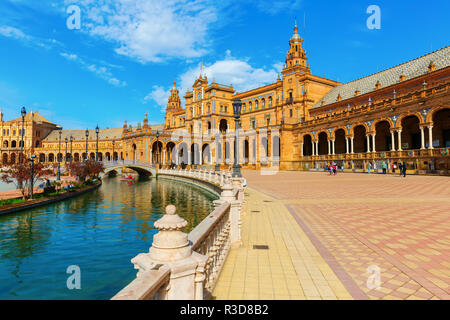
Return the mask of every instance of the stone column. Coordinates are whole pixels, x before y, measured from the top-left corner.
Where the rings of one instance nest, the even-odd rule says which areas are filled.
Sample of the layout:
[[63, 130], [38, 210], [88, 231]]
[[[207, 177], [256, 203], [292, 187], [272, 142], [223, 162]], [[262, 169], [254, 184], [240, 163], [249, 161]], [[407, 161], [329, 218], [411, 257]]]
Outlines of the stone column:
[[421, 150], [425, 149], [425, 142], [424, 127], [420, 126], [421, 136]]
[[335, 139], [331, 140], [332, 152], [333, 155], [335, 155], [335, 140], [333, 140]]
[[347, 154], [351, 153], [349, 151], [349, 139], [351, 138], [347, 137], [346, 138], [346, 154]]
[[376, 152], [376, 148], [375, 139], [376, 133], [372, 133], [372, 152], [374, 153]]
[[366, 152], [369, 153], [370, 153], [370, 136], [368, 133], [366, 136], [367, 145], [367, 149]]
[[318, 148], [319, 141], [317, 141], [319, 140], [315, 141], [316, 147], [316, 156], [318, 156], [319, 155]]
[[300, 150], [300, 156], [303, 157], [303, 150], [304, 142], [301, 142], [300, 144], [300, 148], [301, 152]]
[[349, 138], [352, 140], [350, 140], [351, 142], [351, 154], [355, 153], [354, 152], [354, 137], [353, 136]]
[[433, 126], [428, 126], [429, 134], [429, 149], [434, 149], [433, 144], [433, 131], [432, 133]]
[[398, 151], [402, 151], [401, 142], [401, 134], [402, 130], [397, 130], [398, 138]]
[[395, 151], [395, 137], [394, 132], [395, 131], [391, 130], [391, 142], [392, 140], [391, 145], [391, 151]]
[[312, 156], [315, 156], [315, 141], [312, 141]]
[[331, 155], [331, 140], [330, 139], [326, 140], [328, 141], [328, 155]]

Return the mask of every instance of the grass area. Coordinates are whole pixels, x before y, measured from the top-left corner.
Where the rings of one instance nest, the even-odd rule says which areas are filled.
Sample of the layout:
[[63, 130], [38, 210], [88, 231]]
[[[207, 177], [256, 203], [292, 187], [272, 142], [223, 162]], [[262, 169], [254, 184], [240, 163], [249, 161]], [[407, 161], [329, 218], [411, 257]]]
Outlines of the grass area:
[[[94, 185], [96, 183], [91, 180], [88, 180], [82, 184], [73, 185], [75, 186], [69, 191], [67, 191], [63, 188], [59, 189], [54, 192], [48, 193], [43, 193], [35, 194], [33, 195], [33, 199], [39, 199], [56, 196], [77, 191], [83, 188]], [[0, 200], [0, 207], [3, 206], [15, 204], [23, 203], [27, 201], [27, 199], [19, 198], [14, 198], [12, 199], [8, 199]]]

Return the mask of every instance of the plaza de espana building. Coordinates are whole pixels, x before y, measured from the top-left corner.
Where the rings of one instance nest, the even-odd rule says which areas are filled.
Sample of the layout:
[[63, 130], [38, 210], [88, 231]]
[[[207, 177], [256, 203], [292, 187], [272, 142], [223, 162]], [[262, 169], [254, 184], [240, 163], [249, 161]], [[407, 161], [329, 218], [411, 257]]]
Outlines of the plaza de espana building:
[[[149, 126], [147, 113], [142, 124], [131, 126], [125, 122], [123, 128], [100, 129], [98, 140], [99, 160], [122, 160], [147, 162], [165, 167], [214, 167], [218, 162], [222, 168], [229, 168], [234, 162], [235, 121], [233, 115], [233, 101], [238, 98], [243, 103], [239, 123], [239, 161], [244, 169], [319, 170], [333, 162], [346, 171], [361, 172], [370, 164], [371, 168], [380, 168], [384, 162], [389, 168], [400, 162], [406, 162], [411, 173], [450, 174], [450, 45], [441, 49], [388, 69], [344, 84], [312, 74], [301, 37], [296, 26], [290, 42], [283, 70], [275, 82], [246, 92], [236, 92], [232, 86], [211, 82], [201, 73], [184, 97], [184, 109], [175, 82], [170, 94], [163, 125]], [[96, 130], [89, 130], [86, 156], [86, 130], [63, 130], [37, 113], [30, 113], [11, 121], [4, 121], [1, 114], [1, 155], [3, 163], [17, 159], [20, 149], [22, 124], [24, 128], [24, 150], [27, 155], [34, 153], [41, 162], [56, 163], [59, 151], [62, 162], [70, 158], [74, 161], [95, 157], [97, 142]]]

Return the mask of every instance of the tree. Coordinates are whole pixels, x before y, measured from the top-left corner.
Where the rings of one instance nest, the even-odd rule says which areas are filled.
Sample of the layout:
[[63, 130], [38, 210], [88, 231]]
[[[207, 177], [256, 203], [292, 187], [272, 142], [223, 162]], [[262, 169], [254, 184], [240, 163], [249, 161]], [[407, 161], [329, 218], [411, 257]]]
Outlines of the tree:
[[85, 162], [73, 162], [69, 165], [69, 169], [72, 175], [78, 178], [79, 181], [84, 181], [87, 177], [96, 178], [98, 177], [101, 172], [104, 172], [104, 164], [91, 159]]
[[41, 178], [52, 174], [52, 170], [47, 168], [41, 163], [35, 163], [33, 166], [33, 177], [31, 177], [31, 160], [27, 159], [28, 160], [17, 163], [13, 163], [9, 165], [6, 173], [1, 176], [1, 180], [6, 183], [14, 183], [17, 189], [21, 190], [22, 195], [25, 200], [30, 186], [31, 179], [33, 179], [33, 186], [36, 185], [37, 181]]

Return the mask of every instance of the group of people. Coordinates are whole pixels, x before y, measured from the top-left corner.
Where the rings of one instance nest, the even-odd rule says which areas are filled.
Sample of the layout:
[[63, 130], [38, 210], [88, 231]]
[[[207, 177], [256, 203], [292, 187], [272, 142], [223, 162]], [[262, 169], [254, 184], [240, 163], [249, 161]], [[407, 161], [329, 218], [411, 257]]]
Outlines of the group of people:
[[[400, 171], [400, 176], [406, 177], [406, 174], [407, 166], [406, 162], [400, 162], [398, 166], [398, 167]], [[382, 170], [383, 170], [383, 174], [386, 174], [387, 172], [387, 168], [388, 166], [386, 162], [383, 162], [381, 166]], [[395, 173], [397, 168], [397, 164], [393, 162], [392, 167], [392, 173]], [[367, 164], [367, 170], [370, 175], [372, 167], [372, 166], [370, 162], [368, 163]]]
[[337, 167], [336, 163], [333, 162], [332, 164], [327, 164], [326, 166], [326, 170], [331, 174], [329, 175], [333, 175], [336, 176], [337, 172]]

